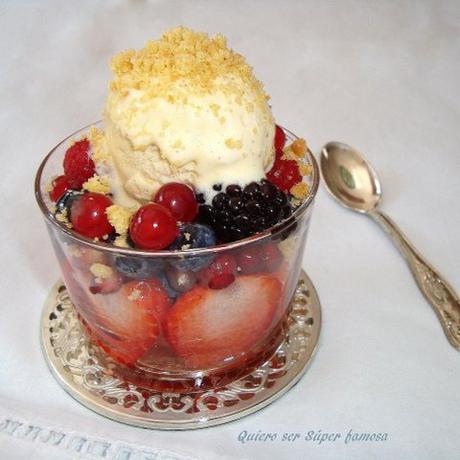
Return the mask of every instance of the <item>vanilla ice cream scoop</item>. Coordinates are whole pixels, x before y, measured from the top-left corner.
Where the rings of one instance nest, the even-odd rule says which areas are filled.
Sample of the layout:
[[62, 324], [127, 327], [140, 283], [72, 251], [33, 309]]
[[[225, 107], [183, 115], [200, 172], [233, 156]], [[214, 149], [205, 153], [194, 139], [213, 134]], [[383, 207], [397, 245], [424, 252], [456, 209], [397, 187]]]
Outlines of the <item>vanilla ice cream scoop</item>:
[[210, 199], [214, 193], [211, 187], [216, 184], [228, 185], [232, 183], [242, 185], [262, 179], [273, 164], [274, 158], [273, 142], [275, 127], [267, 97], [261, 84], [254, 76], [251, 68], [242, 57], [228, 48], [225, 39], [219, 35], [211, 39], [206, 34], [194, 32], [184, 28], [176, 28], [164, 34], [160, 40], [150, 42], [140, 51], [128, 50], [115, 57], [111, 64], [116, 77], [111, 83], [104, 116], [107, 148], [113, 177], [112, 186], [115, 202], [124, 206], [138, 205], [149, 201], [162, 184], [173, 181], [187, 183]]

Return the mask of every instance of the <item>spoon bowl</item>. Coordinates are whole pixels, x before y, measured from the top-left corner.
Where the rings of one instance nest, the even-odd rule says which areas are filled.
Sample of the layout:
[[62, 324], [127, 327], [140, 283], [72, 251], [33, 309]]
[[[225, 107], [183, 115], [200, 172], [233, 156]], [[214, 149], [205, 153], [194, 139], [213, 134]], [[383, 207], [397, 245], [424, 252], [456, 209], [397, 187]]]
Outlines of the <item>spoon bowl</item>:
[[361, 154], [356, 150], [346, 144], [338, 142], [330, 142], [322, 148], [320, 159], [320, 166], [326, 186], [331, 194], [343, 205], [356, 211], [363, 213], [367, 213], [377, 207], [381, 197], [381, 189], [379, 180], [375, 171], [369, 163], [365, 161]]

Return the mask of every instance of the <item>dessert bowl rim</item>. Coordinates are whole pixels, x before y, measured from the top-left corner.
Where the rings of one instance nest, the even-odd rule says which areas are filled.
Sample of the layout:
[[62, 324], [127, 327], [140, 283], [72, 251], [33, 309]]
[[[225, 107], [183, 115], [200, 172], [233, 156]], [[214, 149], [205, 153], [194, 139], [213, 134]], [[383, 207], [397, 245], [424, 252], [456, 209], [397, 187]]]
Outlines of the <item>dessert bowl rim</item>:
[[[250, 244], [268, 242], [274, 237], [280, 235], [298, 220], [312, 205], [318, 190], [319, 182], [319, 170], [317, 162], [311, 151], [307, 147], [307, 159], [313, 169], [312, 176], [312, 182], [308, 196], [293, 213], [290, 217], [263, 231], [256, 234], [237, 241], [201, 248], [181, 250], [145, 250], [131, 247], [127, 248], [116, 246], [100, 241], [96, 241], [78, 234], [57, 220], [47, 205], [44, 196], [45, 191], [41, 187], [42, 174], [48, 161], [58, 148], [75, 136], [95, 126], [101, 125], [101, 119], [77, 130], [62, 140], [50, 150], [40, 164], [36, 174], [34, 184], [36, 200], [46, 220], [53, 226], [75, 242], [93, 249], [128, 256], [135, 256], [179, 258], [213, 254], [244, 247]], [[287, 135], [294, 140], [299, 137], [284, 127], [280, 126]]]

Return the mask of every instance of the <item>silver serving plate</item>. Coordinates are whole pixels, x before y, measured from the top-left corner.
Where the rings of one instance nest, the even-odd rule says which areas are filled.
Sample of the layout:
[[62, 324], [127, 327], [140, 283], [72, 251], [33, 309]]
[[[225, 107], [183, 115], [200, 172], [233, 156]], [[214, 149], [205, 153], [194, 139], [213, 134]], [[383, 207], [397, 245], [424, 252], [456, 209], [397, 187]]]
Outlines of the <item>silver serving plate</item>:
[[62, 387], [75, 399], [90, 409], [113, 420], [140, 427], [168, 430], [196, 429], [217, 425], [244, 417], [266, 406], [281, 396], [296, 384], [308, 366], [316, 349], [321, 327], [321, 307], [315, 288], [306, 273], [302, 271], [292, 303], [288, 324], [288, 332], [273, 357], [247, 376], [221, 388], [198, 393], [170, 393], [148, 390], [114, 377], [98, 356], [99, 350], [89, 342], [80, 325], [74, 308], [63, 282], [58, 282], [53, 288], [45, 304], [41, 322], [42, 348], [49, 368]]

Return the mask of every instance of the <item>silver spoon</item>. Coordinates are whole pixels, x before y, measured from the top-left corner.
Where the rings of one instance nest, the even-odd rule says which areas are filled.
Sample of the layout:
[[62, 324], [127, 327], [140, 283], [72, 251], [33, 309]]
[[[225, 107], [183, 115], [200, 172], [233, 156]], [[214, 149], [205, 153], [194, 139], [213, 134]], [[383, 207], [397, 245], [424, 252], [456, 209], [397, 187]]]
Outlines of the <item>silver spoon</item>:
[[381, 188], [379, 180], [373, 168], [356, 150], [345, 144], [337, 142], [330, 142], [322, 148], [320, 160], [320, 168], [328, 191], [343, 205], [353, 210], [367, 215], [380, 225], [386, 233], [390, 236], [405, 258], [420, 289], [436, 313], [445, 333], [447, 338], [453, 347], [460, 350], [460, 302], [456, 293], [435, 268], [426, 261], [392, 220], [377, 208], [381, 197]]

